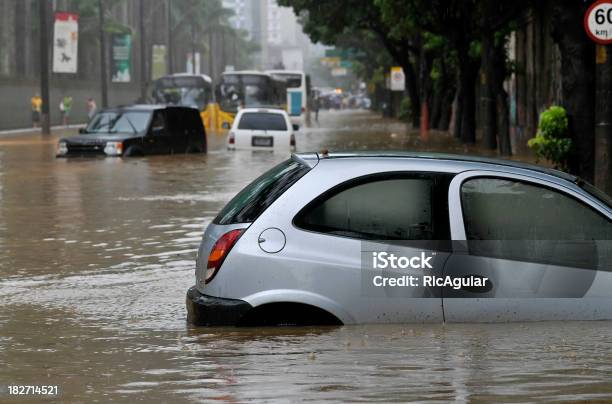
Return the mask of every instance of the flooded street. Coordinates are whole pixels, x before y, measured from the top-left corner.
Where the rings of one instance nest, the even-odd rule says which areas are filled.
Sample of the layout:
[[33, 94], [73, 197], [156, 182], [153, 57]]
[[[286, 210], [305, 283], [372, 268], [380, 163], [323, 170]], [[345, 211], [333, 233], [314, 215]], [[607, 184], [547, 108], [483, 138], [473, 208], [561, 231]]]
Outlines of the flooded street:
[[[61, 399], [74, 402], [193, 401], [215, 400], [224, 402], [321, 400], [342, 401], [450, 401], [498, 402], [612, 400], [612, 322], [475, 325], [448, 324], [283, 328], [199, 328], [186, 325], [185, 292], [194, 282], [194, 257], [204, 229], [220, 209], [241, 188], [264, 171], [287, 158], [288, 154], [225, 151], [224, 136], [209, 135], [209, 153], [124, 159], [54, 159], [56, 137], [41, 140], [38, 134], [0, 138], [0, 388], [15, 384], [58, 385]], [[382, 149], [425, 150], [461, 153], [472, 151], [445, 134], [431, 133], [425, 138], [407, 130], [404, 124], [361, 111], [321, 112], [320, 123], [297, 136], [297, 151]], [[1, 391], [0, 402], [9, 397]]]

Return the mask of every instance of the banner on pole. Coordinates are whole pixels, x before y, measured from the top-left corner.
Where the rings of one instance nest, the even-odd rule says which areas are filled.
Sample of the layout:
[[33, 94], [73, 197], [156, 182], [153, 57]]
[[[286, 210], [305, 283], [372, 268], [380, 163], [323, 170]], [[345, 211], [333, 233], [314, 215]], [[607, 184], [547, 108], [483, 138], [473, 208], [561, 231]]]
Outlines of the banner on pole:
[[55, 12], [53, 47], [53, 73], [77, 73], [78, 63], [78, 14], [63, 12]]
[[111, 76], [111, 82], [131, 82], [131, 34], [112, 34], [112, 53]]

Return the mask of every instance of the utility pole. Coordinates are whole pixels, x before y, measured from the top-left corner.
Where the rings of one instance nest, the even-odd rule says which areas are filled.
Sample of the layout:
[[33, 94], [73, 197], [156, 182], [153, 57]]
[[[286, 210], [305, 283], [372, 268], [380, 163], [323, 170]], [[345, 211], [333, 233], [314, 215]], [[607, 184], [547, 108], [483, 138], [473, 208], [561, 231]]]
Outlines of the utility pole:
[[48, 49], [49, 45], [48, 36], [48, 8], [49, 4], [48, 0], [39, 0], [40, 31], [40, 89], [42, 101], [41, 112], [41, 133], [44, 135], [50, 135], [50, 115], [49, 78], [49, 54]]
[[191, 72], [192, 74], [196, 74], [196, 62], [195, 31], [193, 19], [193, 18], [192, 16], [191, 29], [191, 46], [192, 50], [191, 55]]
[[98, 0], [99, 16], [99, 30], [100, 52], [100, 73], [102, 105], [103, 109], [108, 107], [108, 88], [107, 69], [106, 46], [106, 37], [104, 29], [104, 13], [103, 0]]
[[226, 60], [225, 41], [225, 32], [222, 27], [221, 32], [221, 73], [225, 71], [225, 68], [227, 64]]
[[213, 31], [209, 30], [209, 58], [209, 74], [212, 80], [214, 80], [214, 72], [213, 51]]
[[233, 45], [233, 59], [232, 57], [234, 68], [239, 71], [238, 62], [237, 47], [238, 35], [237, 31], [234, 31], [233, 36], [232, 47]]
[[190, 5], [190, 19], [189, 17], [191, 32], [191, 73], [196, 75], [196, 34], [195, 30], [196, 20], [196, 14], [197, 0], [191, 0]]
[[144, 12], [145, 9], [144, 4], [144, 0], [139, 0], [139, 24], [140, 46], [140, 69], [141, 91], [141, 102], [145, 103], [146, 97], [147, 73], [146, 65], [147, 66], [146, 54], [145, 35]]
[[174, 74], [173, 59], [173, 40], [172, 33], [173, 29], [172, 25], [172, 0], [167, 0], [167, 56], [166, 54], [167, 60], [167, 64], [168, 74]]

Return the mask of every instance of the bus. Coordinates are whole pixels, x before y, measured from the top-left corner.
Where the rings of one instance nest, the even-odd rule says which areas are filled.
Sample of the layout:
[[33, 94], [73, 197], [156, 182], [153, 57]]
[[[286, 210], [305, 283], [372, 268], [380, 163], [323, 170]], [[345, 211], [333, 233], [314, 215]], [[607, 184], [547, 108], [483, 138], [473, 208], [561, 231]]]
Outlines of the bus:
[[234, 118], [239, 108], [256, 107], [267, 107], [286, 108], [286, 89], [284, 81], [276, 79], [267, 73], [251, 70], [244, 71], [236, 71], [226, 72], [222, 74], [220, 83], [217, 89], [217, 97], [221, 114], [223, 118], [222, 127], [227, 128], [231, 127]]
[[266, 72], [276, 79], [284, 82], [287, 90], [286, 99], [287, 111], [294, 121], [303, 121], [298, 123], [309, 122], [310, 117], [309, 98], [311, 88], [310, 77], [302, 71], [296, 70], [267, 70]]
[[184, 73], [179, 73], [160, 77], [152, 83], [152, 89], [151, 93], [153, 103], [172, 105], [189, 106], [199, 110], [206, 129], [210, 129], [210, 121], [207, 117], [209, 105], [213, 100], [213, 86], [211, 78], [208, 75]]

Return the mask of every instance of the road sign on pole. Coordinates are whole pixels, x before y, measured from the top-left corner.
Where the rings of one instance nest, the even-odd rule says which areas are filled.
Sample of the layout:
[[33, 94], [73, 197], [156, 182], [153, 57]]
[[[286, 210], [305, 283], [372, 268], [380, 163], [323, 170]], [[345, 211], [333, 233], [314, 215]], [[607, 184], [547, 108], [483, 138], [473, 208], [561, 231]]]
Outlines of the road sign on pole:
[[405, 76], [402, 68], [397, 66], [391, 67], [390, 76], [390, 89], [393, 91], [405, 91]]
[[592, 40], [601, 45], [605, 45], [612, 44], [612, 0], [599, 0], [590, 6], [584, 17], [584, 26], [587, 34]]

